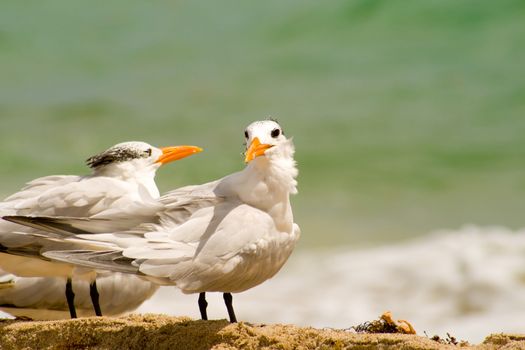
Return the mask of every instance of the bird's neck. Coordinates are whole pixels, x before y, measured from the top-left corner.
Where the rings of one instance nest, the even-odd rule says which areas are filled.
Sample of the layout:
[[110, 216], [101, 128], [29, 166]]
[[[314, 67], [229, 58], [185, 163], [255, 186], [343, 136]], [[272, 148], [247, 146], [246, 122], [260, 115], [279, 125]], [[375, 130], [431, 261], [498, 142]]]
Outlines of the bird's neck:
[[226, 183], [230, 183], [229, 188], [235, 189], [236, 194], [243, 202], [267, 212], [268, 214], [272, 216], [278, 229], [285, 232], [291, 232], [293, 223], [293, 216], [290, 204], [289, 195], [297, 193], [297, 184], [296, 177], [298, 173], [295, 162], [292, 157], [273, 159], [265, 157], [258, 157], [249, 163], [247, 167], [242, 171], [232, 175], [224, 180]]
[[161, 196], [155, 181], [155, 176], [157, 168], [153, 166], [140, 168], [134, 167], [124, 163], [119, 164], [113, 164], [99, 168], [94, 171], [93, 176], [105, 176], [120, 180], [136, 186], [139, 194], [149, 196], [154, 199], [158, 198]]
[[295, 161], [292, 157], [283, 157], [275, 159], [264, 157], [259, 157], [249, 163], [245, 170], [249, 175], [247, 176], [258, 178], [268, 186], [270, 191], [283, 193], [287, 197], [291, 194], [297, 194], [297, 183], [296, 179], [298, 172]]

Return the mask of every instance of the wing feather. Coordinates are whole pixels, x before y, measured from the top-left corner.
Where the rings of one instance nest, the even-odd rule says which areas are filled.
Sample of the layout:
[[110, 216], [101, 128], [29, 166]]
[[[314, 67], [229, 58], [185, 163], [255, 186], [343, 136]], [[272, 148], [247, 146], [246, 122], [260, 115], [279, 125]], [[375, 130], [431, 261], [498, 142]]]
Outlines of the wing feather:
[[114, 251], [110, 250], [106, 251], [78, 250], [67, 250], [65, 251], [50, 251], [42, 253], [44, 256], [52, 260], [65, 262], [96, 269], [102, 269], [126, 273], [139, 274], [139, 271], [137, 267], [133, 265], [133, 259], [128, 258], [123, 256], [121, 251]]

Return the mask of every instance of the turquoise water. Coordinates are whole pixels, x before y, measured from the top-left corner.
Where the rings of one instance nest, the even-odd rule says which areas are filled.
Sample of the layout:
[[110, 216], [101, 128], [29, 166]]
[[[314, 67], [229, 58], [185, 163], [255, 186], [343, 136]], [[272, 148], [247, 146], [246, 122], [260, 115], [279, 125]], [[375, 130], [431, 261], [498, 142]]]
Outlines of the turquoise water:
[[303, 228], [302, 247], [384, 242], [421, 235], [435, 228], [458, 227], [465, 223], [522, 227], [525, 204], [525, 46], [525, 4], [520, 1], [372, 1], [269, 1], [253, 3], [188, 1], [154, 4], [137, 1], [99, 1], [80, 3], [57, 0], [2, 3], [0, 18], [0, 194], [7, 195], [32, 178], [49, 174], [87, 172], [82, 160], [115, 143], [136, 138], [158, 145], [191, 143], [204, 147], [206, 152], [160, 170], [159, 185], [163, 191], [186, 184], [209, 181], [242, 168], [242, 131], [249, 122], [271, 115], [279, 119], [288, 135], [294, 135], [300, 171], [300, 194], [294, 198], [296, 220]]

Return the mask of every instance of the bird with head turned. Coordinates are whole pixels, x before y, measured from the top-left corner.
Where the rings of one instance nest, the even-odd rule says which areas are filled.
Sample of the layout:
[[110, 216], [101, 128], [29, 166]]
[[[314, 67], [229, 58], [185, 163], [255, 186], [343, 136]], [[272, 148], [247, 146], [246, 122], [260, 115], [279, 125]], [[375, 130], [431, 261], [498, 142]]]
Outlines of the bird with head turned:
[[[20, 191], [10, 196], [0, 203], [0, 211], [1, 215], [62, 216], [83, 218], [137, 206], [152, 211], [158, 208], [155, 199], [159, 197], [159, 191], [155, 183], [155, 175], [160, 166], [202, 151], [198, 146], [177, 146], [158, 148], [144, 142], [132, 141], [117, 144], [102, 152], [89, 158], [86, 162], [93, 170], [92, 174], [84, 176], [74, 176], [56, 175], [39, 178], [30, 182]], [[72, 317], [76, 316], [72, 279], [89, 281], [89, 292], [85, 292], [80, 281], [75, 289], [80, 296], [81, 309], [86, 309], [86, 298], [82, 296], [87, 293], [91, 295], [94, 314], [101, 315], [101, 305], [107, 314], [115, 314], [136, 306], [151, 295], [156, 287], [133, 276], [127, 275], [120, 276], [106, 272], [100, 274], [99, 284], [107, 298], [99, 304], [96, 275], [93, 270], [79, 269], [69, 264], [53, 262], [41, 255], [48, 249], [68, 249], [76, 246], [56, 239], [48, 240], [38, 237], [38, 229], [30, 228], [0, 219], [0, 221], [0, 278], [10, 283], [0, 283], [0, 305], [8, 305], [10, 314], [23, 315], [26, 310], [34, 309], [33, 316], [46, 318], [50, 307], [58, 311], [67, 309]], [[136, 293], [126, 294], [126, 298], [116, 298], [123, 302], [117, 305], [111, 301], [123, 291], [115, 288], [113, 282], [117, 278], [121, 282], [122, 288], [131, 287]], [[66, 283], [66, 298], [64, 298], [64, 284], [60, 285], [60, 278]], [[30, 293], [32, 298], [22, 297]], [[82, 314], [89, 314], [87, 310], [81, 311]]]
[[[93, 217], [86, 222], [80, 222], [66, 218], [45, 219], [17, 217], [8, 219], [31, 225], [41, 224], [40, 228], [53, 232], [65, 228], [77, 239], [86, 241], [80, 251], [49, 251], [44, 254], [48, 258], [89, 267], [97, 266], [104, 269], [139, 275], [155, 283], [163, 285], [175, 285], [185, 293], [199, 293], [199, 307], [202, 319], [207, 319], [205, 292], [222, 292], [231, 322], [236, 322], [231, 293], [238, 293], [254, 287], [273, 277], [289, 258], [300, 236], [300, 228], [294, 221], [289, 195], [297, 193], [297, 170], [292, 139], [286, 137], [280, 125], [274, 119], [252, 122], [244, 131], [246, 167], [240, 171], [208, 183], [183, 187], [166, 193], [158, 201], [162, 208], [138, 225], [130, 225], [127, 230], [115, 230], [116, 222], [107, 216], [105, 222]], [[101, 243], [105, 244], [102, 252], [89, 247]], [[90, 229], [90, 225], [96, 225], [97, 230]], [[132, 214], [128, 222], [135, 221]]]

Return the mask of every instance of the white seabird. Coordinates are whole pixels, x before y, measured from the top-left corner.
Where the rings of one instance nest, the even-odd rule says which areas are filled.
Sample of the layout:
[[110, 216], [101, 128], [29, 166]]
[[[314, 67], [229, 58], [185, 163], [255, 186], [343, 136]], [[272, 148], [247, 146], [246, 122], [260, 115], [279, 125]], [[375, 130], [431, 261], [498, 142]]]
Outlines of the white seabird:
[[[155, 200], [160, 195], [154, 179], [157, 169], [162, 165], [202, 151], [199, 147], [191, 146], [181, 146], [157, 148], [143, 142], [124, 142], [116, 145], [103, 152], [88, 159], [87, 164], [94, 170], [90, 176], [48, 176], [31, 181], [20, 191], [10, 196], [0, 203], [0, 214], [5, 215], [40, 215], [82, 217], [102, 217], [117, 209], [124, 212], [138, 206], [142, 208], [150, 207], [149, 215], [159, 207]], [[71, 248], [71, 242], [66, 246], [58, 240], [46, 240], [34, 235], [37, 231], [0, 219], [0, 268], [5, 271], [0, 278], [9, 279], [9, 283], [0, 286], [0, 303], [20, 308], [45, 308], [47, 304], [36, 295], [45, 289], [50, 293], [50, 286], [55, 286], [56, 280], [43, 281], [37, 277], [53, 278], [58, 276], [66, 280], [66, 296], [71, 317], [76, 317], [71, 278], [90, 281], [89, 289], [95, 313], [101, 315], [94, 270], [76, 268], [72, 265], [50, 261], [41, 255], [46, 249]], [[112, 276], [124, 284], [122, 288], [136, 284], [136, 288], [131, 288], [136, 295], [130, 297], [128, 293], [111, 283], [111, 273], [102, 273], [105, 293], [116, 299], [117, 303], [102, 303], [105, 312], [112, 314], [118, 313], [122, 309], [137, 307], [136, 298], [146, 300], [156, 288], [133, 276]], [[32, 298], [36, 303], [28, 303], [19, 297], [22, 289], [27, 293], [31, 291], [35, 294]], [[63, 299], [64, 289], [54, 288], [53, 293], [61, 293]], [[47, 294], [48, 298], [57, 300], [57, 296]], [[9, 273], [15, 274], [18, 278], [9, 278]], [[25, 281], [23, 277], [34, 278]], [[118, 298], [126, 294], [127, 298]]]
[[[27, 317], [38, 320], [48, 320], [70, 318], [69, 306], [64, 296], [64, 277], [19, 277], [5, 272], [0, 274], [0, 310], [17, 317]], [[117, 273], [102, 273], [97, 276], [97, 290], [100, 295], [99, 305], [105, 316], [115, 316], [134, 310], [157, 291], [158, 285], [129, 274]], [[75, 309], [78, 317], [94, 316], [95, 314], [90, 293], [90, 282], [82, 279], [75, 279], [74, 285], [75, 299]]]
[[[274, 121], [266, 120], [252, 123], [245, 129], [245, 138], [248, 146], [245, 155], [246, 167], [241, 171], [204, 185], [184, 187], [168, 193], [160, 198], [163, 208], [141, 225], [121, 230], [121, 220], [100, 221], [95, 218], [87, 219], [9, 217], [5, 219], [30, 226], [67, 234], [74, 233], [75, 239], [85, 239], [85, 246], [76, 251], [47, 251], [44, 255], [50, 258], [82, 266], [136, 274], [162, 285], [175, 285], [185, 293], [199, 293], [199, 305], [202, 318], [207, 320], [205, 292], [223, 292], [231, 323], [236, 322], [231, 293], [238, 293], [254, 287], [275, 275], [289, 258], [300, 235], [300, 229], [294, 222], [289, 196], [297, 193], [296, 184], [297, 168], [293, 157], [294, 151], [292, 140], [285, 137], [279, 124]], [[109, 245], [97, 251], [89, 247], [101, 243]], [[98, 230], [91, 230], [94, 224]]]

